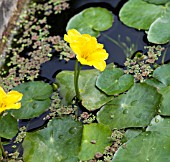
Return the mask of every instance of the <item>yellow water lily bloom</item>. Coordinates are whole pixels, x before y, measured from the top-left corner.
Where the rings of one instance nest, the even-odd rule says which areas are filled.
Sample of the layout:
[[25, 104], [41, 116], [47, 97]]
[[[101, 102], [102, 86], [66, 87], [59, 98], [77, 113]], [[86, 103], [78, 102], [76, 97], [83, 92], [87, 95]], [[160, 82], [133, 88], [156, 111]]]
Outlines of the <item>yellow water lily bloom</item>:
[[23, 94], [13, 90], [7, 93], [4, 91], [2, 87], [0, 87], [0, 114], [4, 111], [10, 109], [19, 109], [21, 107], [21, 103], [19, 102], [22, 98]]
[[69, 30], [68, 30], [67, 34], [64, 35], [64, 40], [68, 42], [71, 48], [76, 55], [77, 60], [83, 65], [86, 65], [93, 66], [97, 69], [101, 71], [102, 71], [106, 68], [106, 64], [105, 60], [108, 58], [108, 54], [104, 48], [103, 50], [103, 44], [98, 43], [96, 38], [91, 36], [88, 34], [80, 34], [77, 30], [73, 29]]

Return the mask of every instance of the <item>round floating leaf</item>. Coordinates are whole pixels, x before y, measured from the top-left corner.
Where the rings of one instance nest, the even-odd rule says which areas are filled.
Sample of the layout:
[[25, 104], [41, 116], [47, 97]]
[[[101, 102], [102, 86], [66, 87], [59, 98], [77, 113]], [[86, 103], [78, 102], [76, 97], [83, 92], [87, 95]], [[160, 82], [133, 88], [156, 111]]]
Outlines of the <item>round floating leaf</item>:
[[111, 145], [111, 143], [108, 138], [109, 137], [110, 137], [112, 133], [108, 126], [102, 125], [104, 124], [93, 123], [92, 124], [86, 125], [84, 125], [83, 131], [83, 135], [82, 139], [81, 148], [79, 155], [80, 160], [88, 160], [92, 159], [97, 152], [103, 153], [105, 149], [105, 147]]
[[89, 34], [96, 37], [98, 36], [100, 31], [103, 31], [108, 29], [112, 26], [113, 20], [113, 16], [111, 12], [104, 8], [98, 7], [92, 7], [84, 10], [78, 14], [72, 17], [69, 21], [66, 28], [67, 32], [70, 29], [77, 29], [80, 33], [84, 34]]
[[52, 87], [48, 84], [43, 82], [37, 81], [35, 82], [29, 82], [21, 84], [18, 86], [14, 88], [16, 90], [22, 93], [23, 93], [23, 97], [21, 101], [22, 105], [20, 109], [16, 110], [11, 110], [12, 113], [16, 118], [21, 119], [27, 119], [35, 117], [43, 113], [50, 105], [50, 97], [52, 93]]
[[0, 137], [7, 138], [5, 139], [10, 139], [12, 138], [17, 134], [18, 130], [18, 126], [17, 119], [12, 116], [10, 116], [12, 115], [8, 113], [7, 115], [1, 116], [0, 117]]
[[142, 133], [142, 130], [140, 129], [127, 129], [124, 135], [125, 142], [126, 141], [127, 141], [131, 139], [136, 137], [137, 136], [141, 133]]
[[166, 136], [170, 136], [170, 118], [164, 118], [158, 115], [154, 118], [153, 118], [150, 124], [147, 128], [146, 131], [158, 132], [159, 133]]
[[170, 106], [170, 99], [169, 101], [170, 95], [170, 86], [166, 86], [168, 87], [161, 88], [159, 91], [160, 94], [162, 94], [162, 101], [160, 105], [160, 113], [161, 115], [170, 116], [170, 109], [169, 104]]
[[152, 132], [145, 132], [132, 139], [120, 147], [114, 156], [112, 162], [165, 162], [170, 160], [170, 147], [169, 142], [170, 144], [170, 140], [169, 136], [165, 136], [158, 134], [160, 133]]
[[[99, 71], [97, 70], [83, 70], [80, 72], [79, 81], [79, 86], [80, 94], [82, 101], [82, 105], [87, 109], [91, 111], [99, 108], [111, 100], [113, 98], [107, 96], [102, 92], [95, 87], [96, 80], [98, 75], [99, 75]], [[72, 100], [75, 95], [74, 84], [74, 72], [70, 71], [62, 71], [56, 76], [56, 80], [60, 87], [60, 94], [63, 99], [62, 98], [62, 103], [68, 105], [69, 103], [70, 105]]]
[[99, 122], [110, 126], [111, 129], [117, 128], [140, 127], [144, 127], [148, 125], [157, 112], [157, 108], [159, 104], [161, 96], [154, 87], [150, 86], [146, 84], [136, 84], [125, 94], [121, 95], [113, 100], [107, 104], [99, 111], [97, 115], [97, 119]]
[[165, 10], [162, 6], [163, 5], [157, 5], [145, 2], [146, 1], [140, 0], [129, 0], [121, 9], [119, 15], [121, 21], [128, 26], [136, 28], [140, 30], [141, 29], [147, 30], [154, 21], [163, 14], [164, 9]]
[[151, 24], [150, 29], [149, 28], [147, 39], [148, 37], [148, 41], [156, 44], [164, 44], [170, 41], [170, 29], [169, 31], [170, 23], [170, 11], [169, 14], [163, 16], [159, 18]]
[[56, 81], [59, 86], [59, 91], [60, 95], [62, 98], [62, 104], [67, 105], [73, 104], [72, 103], [72, 101], [76, 94], [75, 95], [74, 82], [74, 72], [68, 71], [63, 71], [59, 73], [59, 75], [58, 73], [56, 77]]
[[68, 117], [61, 119], [54, 119], [48, 123], [48, 127], [44, 129], [34, 133], [27, 133], [27, 135], [23, 143], [24, 153], [23, 155], [24, 161], [29, 162], [36, 162], [40, 161], [49, 162], [65, 162], [70, 160], [70, 162], [75, 162], [75, 160], [77, 156], [80, 149], [82, 134], [82, 132], [83, 128], [81, 123], [77, 122], [72, 119]]
[[153, 76], [155, 78], [161, 82], [165, 85], [168, 86], [170, 85], [170, 64], [166, 64], [164, 65], [163, 65], [159, 67], [154, 71]]
[[99, 31], [103, 31], [108, 29], [112, 26], [113, 20], [113, 14], [108, 10], [104, 8], [98, 7], [90, 7], [92, 8], [85, 9], [83, 13], [83, 18], [84, 16], [85, 21], [87, 21], [88, 26], [91, 26], [94, 30]]
[[158, 90], [164, 87], [166, 87], [166, 85], [165, 85], [157, 80], [158, 79], [152, 78], [151, 79], [147, 79], [146, 78], [145, 83], [154, 87], [158, 89]]
[[108, 95], [112, 95], [117, 94], [124, 92], [130, 88], [134, 83], [134, 79], [132, 75], [128, 74], [122, 75], [124, 74], [122, 69], [116, 68], [112, 66], [105, 69], [99, 76], [96, 82], [96, 86], [103, 91]]
[[153, 76], [155, 78], [161, 82], [160, 85], [162, 82], [164, 86], [158, 88], [159, 93], [162, 94], [162, 100], [160, 106], [160, 114], [163, 115], [170, 116], [170, 109], [169, 104], [170, 106], [170, 99], [169, 101], [170, 95], [170, 73], [169, 75], [170, 68], [170, 64], [165, 64], [167, 65], [163, 65], [159, 67], [154, 71]]
[[161, 4], [167, 4], [165, 3], [169, 2], [169, 0], [143, 0], [149, 3], [158, 4], [158, 5]]

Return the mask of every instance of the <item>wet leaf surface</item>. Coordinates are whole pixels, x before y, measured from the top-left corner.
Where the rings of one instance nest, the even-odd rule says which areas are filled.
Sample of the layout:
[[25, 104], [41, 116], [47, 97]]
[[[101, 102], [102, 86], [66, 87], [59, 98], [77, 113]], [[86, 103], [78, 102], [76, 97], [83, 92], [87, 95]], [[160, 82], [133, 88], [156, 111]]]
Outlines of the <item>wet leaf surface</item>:
[[109, 125], [111, 129], [118, 128], [118, 129], [122, 128], [135, 127], [144, 127], [148, 125], [157, 112], [158, 107], [161, 97], [161, 95], [157, 92], [156, 88], [153, 87], [146, 84], [141, 84], [137, 83], [125, 94], [119, 96], [108, 103], [98, 112], [97, 117], [98, 122], [104, 124]]
[[112, 132], [111, 131], [108, 126], [101, 124], [95, 123], [93, 123], [89, 125], [84, 125], [83, 131], [83, 135], [82, 139], [81, 148], [79, 155], [80, 160], [89, 160], [93, 158], [96, 153], [103, 153], [105, 149], [105, 147], [110, 145], [111, 143], [108, 138], [109, 137], [110, 137]]
[[23, 158], [24, 156], [24, 161], [30, 162], [37, 161], [61, 162], [65, 162], [70, 160], [70, 162], [75, 162], [77, 156], [80, 149], [80, 147], [82, 135], [83, 128], [81, 123], [79, 122], [74, 121], [71, 117], [64, 117], [66, 118], [58, 119], [54, 119], [49, 122], [47, 128], [44, 129], [36, 132], [29, 133], [28, 132], [23, 144], [24, 149], [24, 153]]
[[138, 161], [139, 162], [158, 162], [169, 161], [170, 159], [170, 154], [169, 156], [170, 148], [170, 144], [169, 146], [170, 140], [169, 136], [163, 136], [165, 135], [160, 136], [160, 134], [155, 132], [145, 132], [143, 133], [142, 133], [138, 136], [132, 139], [120, 147], [114, 156], [112, 162], [134, 162]]
[[159, 87], [158, 91], [162, 96], [162, 100], [160, 104], [160, 114], [163, 115], [170, 116], [170, 107], [169, 109], [170, 102], [169, 97], [170, 99], [170, 73], [169, 75], [170, 68], [170, 64], [165, 64], [167, 65], [163, 65], [159, 67], [154, 71], [153, 76], [155, 78], [159, 81], [160, 81], [160, 84], [158, 85], [162, 84], [165, 86]]

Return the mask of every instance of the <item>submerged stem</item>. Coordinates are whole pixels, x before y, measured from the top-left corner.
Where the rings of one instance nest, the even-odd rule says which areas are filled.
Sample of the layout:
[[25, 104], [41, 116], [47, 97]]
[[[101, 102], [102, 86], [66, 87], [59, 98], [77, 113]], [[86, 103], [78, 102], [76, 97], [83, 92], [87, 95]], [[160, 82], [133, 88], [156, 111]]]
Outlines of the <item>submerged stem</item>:
[[78, 81], [81, 68], [81, 64], [79, 67], [78, 65], [78, 61], [77, 59], [75, 65], [74, 78], [74, 85], [76, 94], [76, 98], [80, 101], [81, 101], [80, 96], [79, 88]]
[[1, 140], [1, 136], [0, 138], [0, 150], [2, 151], [2, 155], [5, 159], [6, 158], [6, 154], [3, 146]]
[[122, 47], [118, 42], [107, 35], [106, 34], [102, 34], [102, 35], [115, 44], [119, 47], [122, 48]]

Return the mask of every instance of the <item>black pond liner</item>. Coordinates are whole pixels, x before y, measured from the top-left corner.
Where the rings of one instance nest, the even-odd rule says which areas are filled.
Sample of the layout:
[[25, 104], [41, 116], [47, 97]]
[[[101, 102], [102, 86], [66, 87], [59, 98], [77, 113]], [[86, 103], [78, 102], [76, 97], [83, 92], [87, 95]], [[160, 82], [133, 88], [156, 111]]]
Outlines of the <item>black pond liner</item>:
[[[59, 35], [63, 38], [64, 34], [66, 34], [66, 27], [67, 23], [71, 17], [85, 9], [91, 7], [101, 7], [106, 8], [112, 12], [114, 16], [114, 20], [113, 25], [109, 30], [102, 32], [98, 38], [98, 42], [102, 43], [109, 54], [109, 58], [106, 60], [107, 64], [114, 62], [117, 66], [123, 68], [126, 57], [124, 53], [123, 48], [121, 48], [107, 38], [106, 35], [117, 41], [118, 43], [124, 42], [129, 48], [132, 43], [136, 47], [136, 51], [133, 52], [140, 51], [147, 52], [144, 50], [144, 46], [155, 45], [147, 41], [147, 40], [145, 31], [141, 31], [125, 26], [119, 19], [118, 15], [120, 10], [123, 5], [127, 0], [69, 0], [70, 8], [66, 10], [61, 12], [61, 14], [53, 15], [48, 17], [47, 20], [48, 24], [52, 26], [50, 30], [50, 35], [54, 36], [55, 35]], [[68, 62], [62, 61], [57, 57], [53, 57], [52, 60], [42, 64], [40, 71], [40, 75], [39, 79], [47, 82], [51, 84], [51, 83], [55, 82], [55, 78], [57, 73], [61, 72], [63, 70], [74, 70], [75, 59]], [[46, 125], [49, 122], [42, 119], [50, 112], [48, 111], [37, 117], [32, 119], [26, 120], [19, 120], [19, 127], [27, 125], [27, 130], [28, 132], [36, 130]], [[5, 146], [5, 150], [9, 150], [9, 153], [14, 151], [15, 149], [11, 148], [12, 144], [10, 144]], [[167, 54], [165, 57], [165, 63], [170, 61], [170, 55]], [[169, 44], [165, 44], [167, 45], [163, 45], [170, 54]], [[84, 66], [83, 65], [83, 69], [91, 69], [94, 67]], [[35, 0], [43, 4], [46, 0]], [[158, 63], [161, 63], [162, 59], [160, 56]], [[127, 42], [127, 37], [129, 37], [130, 42]], [[20, 150], [21, 156], [23, 151], [21, 146], [21, 152]], [[26, 55], [29, 51], [25, 51]], [[14, 138], [11, 143], [13, 144]], [[120, 38], [119, 42], [118, 41], [119, 37]]]

